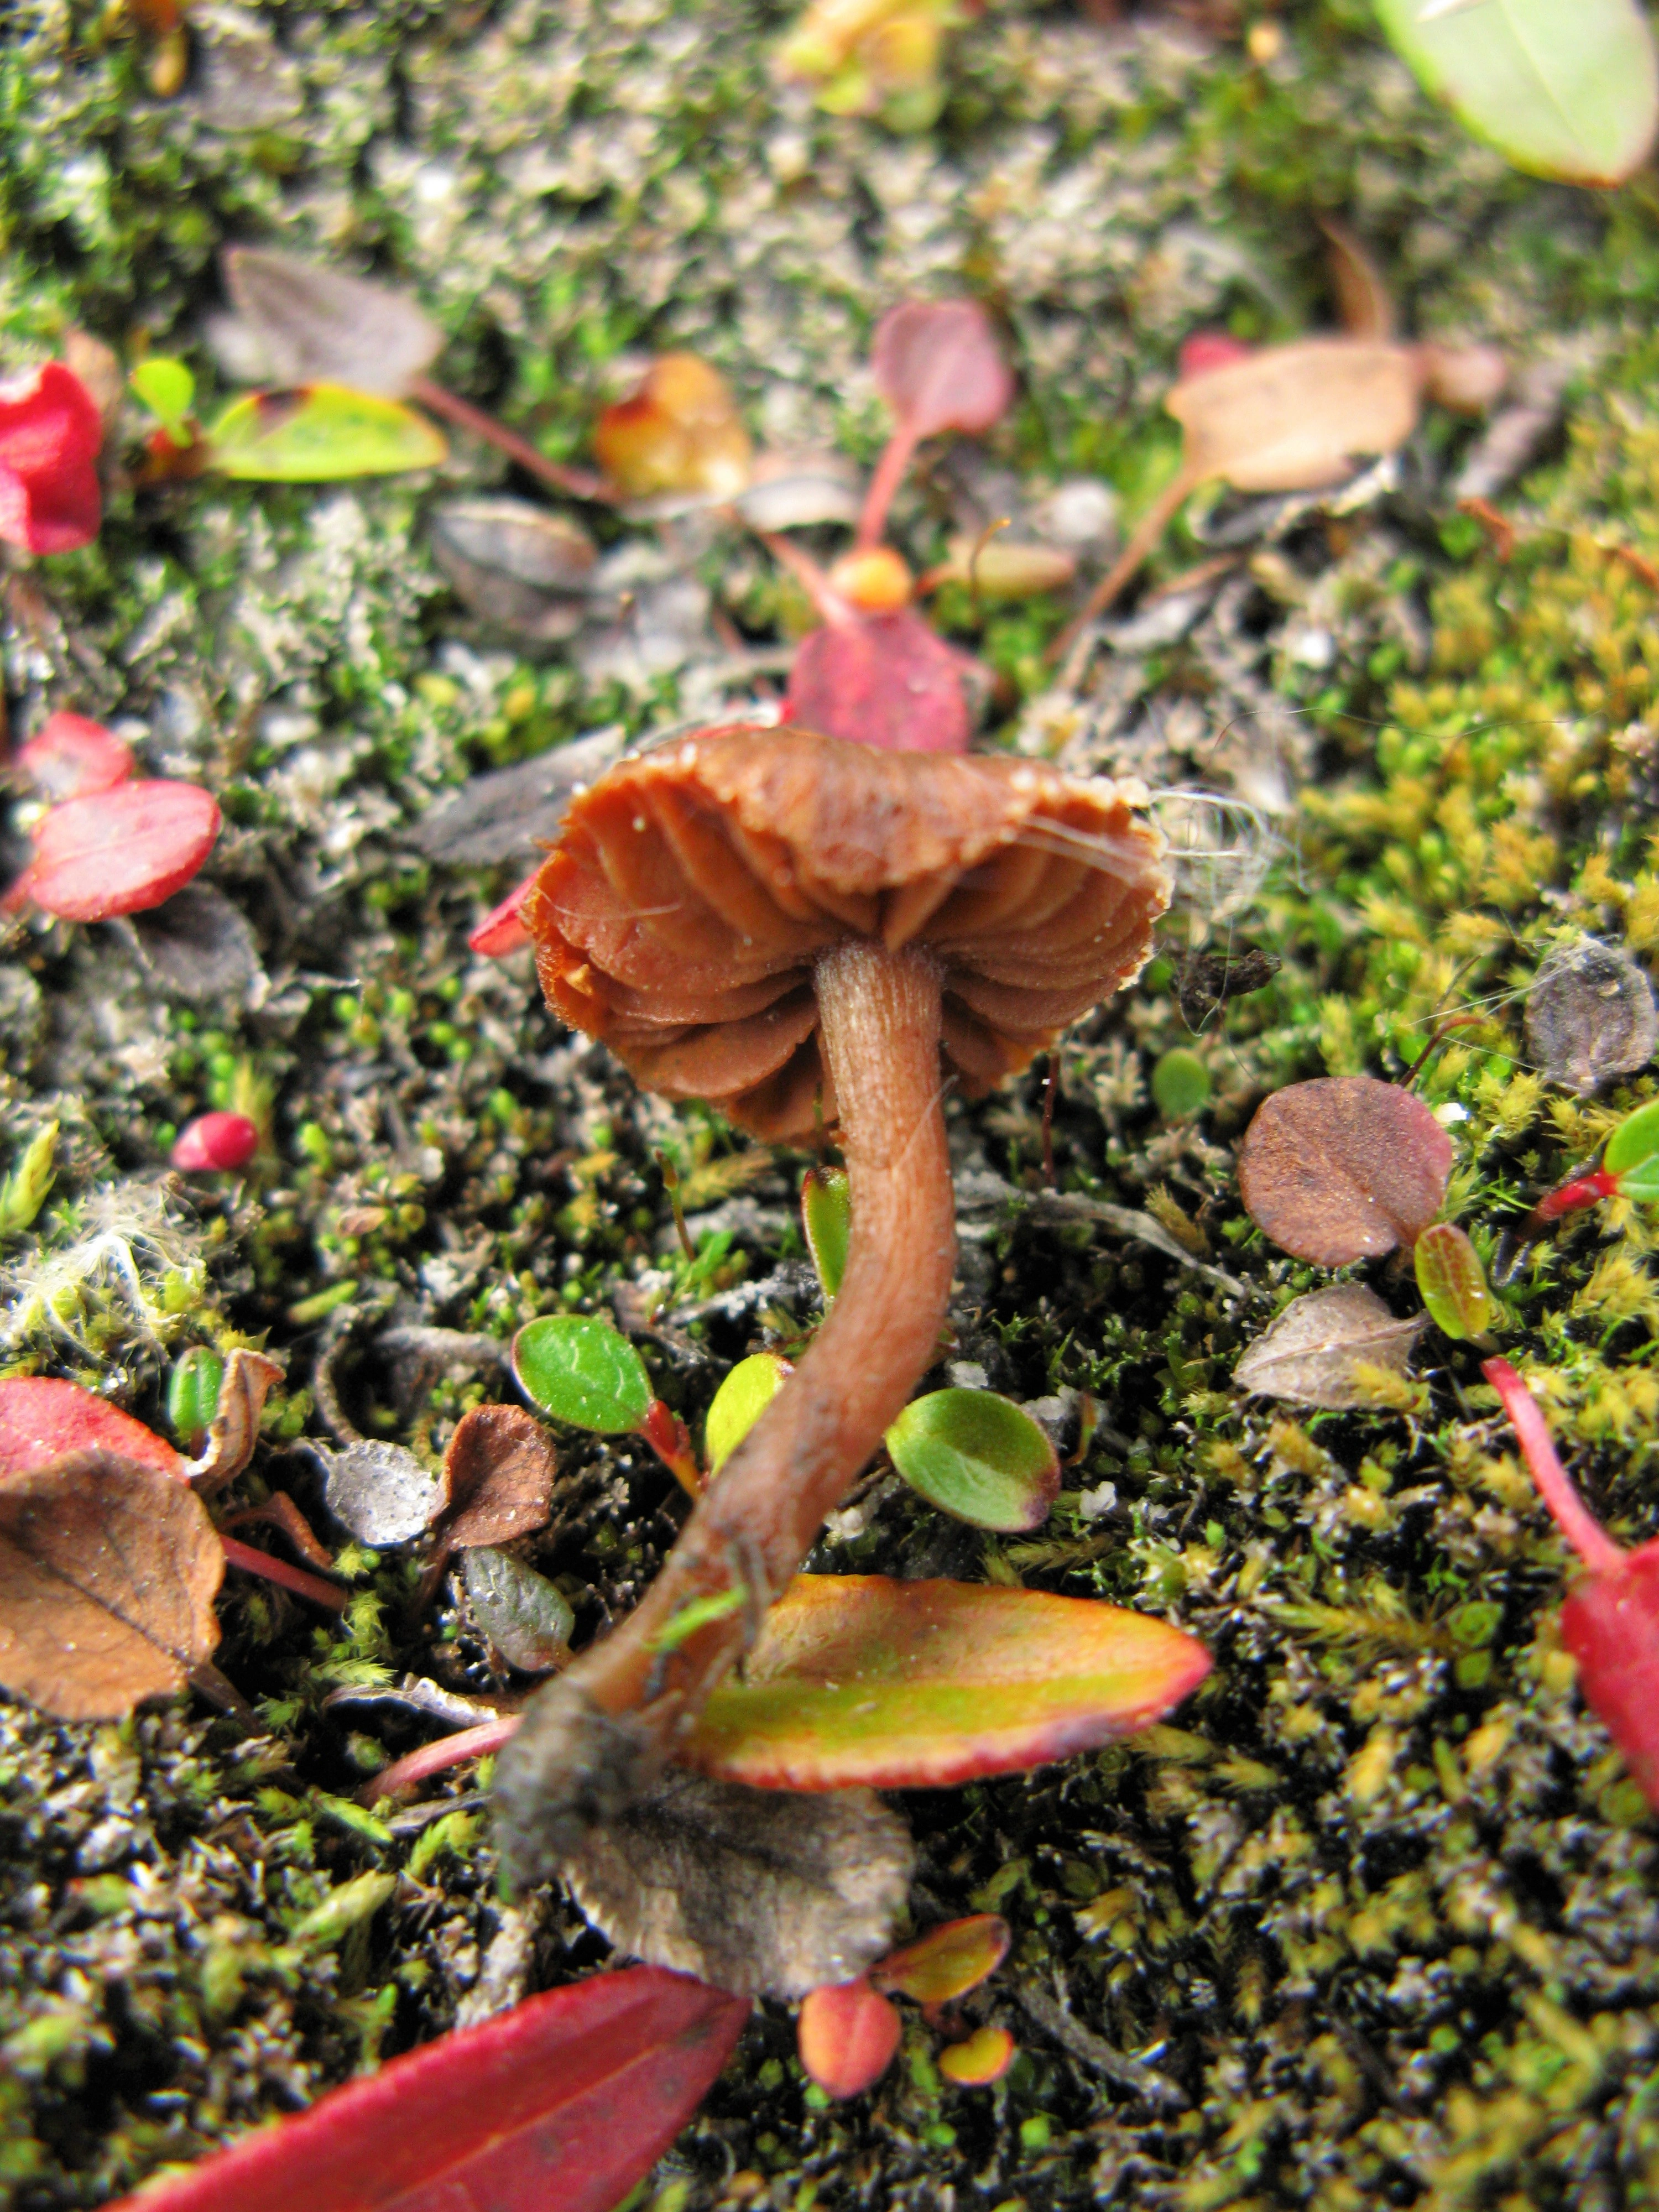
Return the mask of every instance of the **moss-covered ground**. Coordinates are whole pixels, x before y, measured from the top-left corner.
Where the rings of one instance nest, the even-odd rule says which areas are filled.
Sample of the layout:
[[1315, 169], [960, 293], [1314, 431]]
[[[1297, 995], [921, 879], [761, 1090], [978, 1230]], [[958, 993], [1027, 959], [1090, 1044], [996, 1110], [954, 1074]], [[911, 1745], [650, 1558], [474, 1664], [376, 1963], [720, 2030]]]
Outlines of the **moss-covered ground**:
[[[299, 248], [408, 283], [446, 325], [450, 383], [579, 459], [629, 353], [690, 346], [719, 363], [773, 442], [817, 440], [868, 459], [881, 434], [864, 356], [880, 312], [910, 291], [971, 287], [997, 308], [1017, 356], [1022, 399], [992, 442], [1031, 492], [1078, 472], [1109, 478], [1132, 514], [1172, 458], [1158, 410], [1179, 337], [1197, 323], [1292, 336], [1329, 316], [1316, 216], [1339, 214], [1371, 242], [1413, 328], [1559, 362], [1565, 424], [1519, 483], [1497, 495], [1514, 537], [1455, 513], [1448, 487], [1474, 431], [1437, 416], [1357, 512], [1256, 537], [1188, 622], [1148, 623], [1094, 657], [1079, 697], [1006, 703], [991, 739], [1269, 804], [1271, 843], [1233, 825], [1167, 927], [1178, 953], [1208, 929], [1285, 963], [1273, 984], [1189, 1036], [1165, 961], [1084, 1029], [1067, 1060], [1054, 1139], [1060, 1188], [1152, 1211], [1166, 1249], [1023, 1201], [1040, 1188], [1040, 1079], [951, 1116], [965, 1194], [994, 1171], [1017, 1194], [965, 1208], [958, 1355], [1022, 1400], [1091, 1392], [1105, 1413], [1047, 1528], [994, 1540], [933, 1516], [894, 1483], [821, 1562], [1018, 1581], [1132, 1602], [1203, 1636], [1218, 1665], [1200, 1696], [1151, 1736], [1025, 1778], [915, 1798], [916, 1919], [995, 1905], [1016, 1948], [984, 1996], [1022, 2045], [995, 2090], [953, 2090], [923, 2033], [873, 2097], [827, 2108], [795, 2062], [781, 2008], [760, 2011], [702, 2114], [644, 2191], [673, 2211], [732, 2204], [1346, 2209], [1376, 2203], [1614, 2209], [1659, 2203], [1659, 1852], [1651, 1814], [1581, 1705], [1556, 1638], [1564, 1555], [1519, 1467], [1477, 1358], [1431, 1333], [1416, 1376], [1370, 1413], [1300, 1418], [1239, 1399], [1230, 1371], [1284, 1300], [1327, 1279], [1267, 1247], [1242, 1214], [1231, 1146], [1265, 1091], [1300, 1075], [1402, 1074], [1437, 1015], [1480, 1006], [1429, 1063], [1459, 1150], [1450, 1208], [1489, 1259], [1505, 1223], [1654, 1085], [1648, 1076], [1589, 1102], [1527, 1064], [1519, 1000], [1545, 949], [1582, 929], [1659, 950], [1659, 276], [1652, 179], [1600, 198], [1520, 178], [1435, 112], [1372, 35], [1360, 0], [1291, 0], [1255, 58], [1152, 9], [1108, 31], [1060, 8], [994, 6], [951, 49], [949, 100], [921, 138], [828, 118], [783, 97], [765, 57], [787, 12], [757, 0], [504, 0], [197, 9], [198, 71], [161, 99], [118, 9], [28, 0], [0, 24], [0, 350], [9, 362], [53, 350], [68, 325], [191, 356], [227, 240]], [[269, 1343], [289, 1364], [247, 1479], [315, 1500], [310, 1462], [282, 1456], [325, 1433], [313, 1370], [325, 1358], [366, 1431], [438, 1447], [477, 1376], [437, 1374], [428, 1391], [374, 1349], [389, 1319], [503, 1336], [558, 1304], [637, 1318], [658, 1387], [695, 1424], [729, 1361], [811, 1312], [789, 1209], [799, 1164], [638, 1097], [604, 1054], [556, 1031], [521, 963], [492, 965], [464, 940], [500, 878], [428, 862], [406, 830], [446, 787], [610, 722], [644, 731], [717, 697], [696, 656], [678, 674], [527, 657], [478, 632], [433, 568], [423, 483], [120, 494], [87, 552], [15, 569], [3, 582], [4, 684], [15, 727], [52, 706], [117, 721], [152, 769], [205, 780], [228, 829], [209, 872], [252, 923], [270, 985], [252, 1003], [186, 1005], [145, 983], [120, 933], [15, 922], [0, 943], [7, 1156], [58, 1122], [58, 1182], [35, 1226], [1, 1250], [9, 1373], [64, 1373], [161, 1421], [169, 1359], [196, 1341]], [[486, 1808], [464, 1770], [430, 1814], [366, 1815], [353, 1792], [367, 1771], [418, 1739], [396, 1710], [324, 1704], [410, 1671], [489, 1689], [487, 1652], [453, 1605], [411, 1627], [415, 1564], [393, 1553], [343, 1558], [356, 1591], [337, 1626], [244, 1577], [224, 1600], [223, 1671], [259, 1706], [261, 1738], [182, 1703], [104, 1728], [55, 1724], [0, 1698], [0, 2198], [21, 2212], [97, 2204], [512, 1990], [591, 1971], [605, 1947], [556, 1900], [509, 1923], [496, 1897]], [[1536, 1247], [1504, 1289], [1505, 1348], [1534, 1373], [1592, 1501], [1626, 1539], [1659, 1530], [1659, 1298], [1650, 1221], [1616, 1204]], [[641, 1449], [573, 1442], [558, 1522], [526, 1548], [575, 1605], [583, 1634], [627, 1605], [672, 1538], [674, 1486]], [[255, 1170], [222, 1194], [166, 1184], [176, 1126], [206, 1105], [239, 1104], [268, 1122]], [[738, 641], [765, 644], [792, 614], [763, 559], [730, 539], [692, 545]], [[1060, 610], [998, 614], [980, 647], [1030, 696]], [[1197, 1118], [1166, 1125], [1150, 1102], [1152, 1065], [1177, 1044], [1196, 1051], [1213, 1085]], [[1185, 2103], [1154, 2106], [1097, 2063], [1096, 2039], [1147, 2057]], [[657, 1152], [686, 1174], [702, 1258], [678, 1265]], [[919, 557], [943, 540], [939, 496], [907, 495], [900, 527]], [[1177, 531], [1154, 576], [1188, 568], [1212, 549]], [[502, 482], [495, 462], [459, 447], [447, 477]], [[1410, 1278], [1369, 1278], [1404, 1313]]]

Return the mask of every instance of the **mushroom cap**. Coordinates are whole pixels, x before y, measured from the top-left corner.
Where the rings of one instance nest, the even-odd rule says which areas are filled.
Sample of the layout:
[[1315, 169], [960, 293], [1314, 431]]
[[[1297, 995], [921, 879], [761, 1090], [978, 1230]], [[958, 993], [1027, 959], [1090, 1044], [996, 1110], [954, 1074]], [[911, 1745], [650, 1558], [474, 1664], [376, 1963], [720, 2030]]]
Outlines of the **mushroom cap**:
[[981, 1096], [1030, 1060], [1068, 1024], [1133, 977], [1150, 954], [1152, 926], [1169, 899], [1158, 832], [1132, 811], [1139, 787], [1069, 779], [1048, 765], [1007, 757], [890, 752], [799, 729], [736, 726], [713, 729], [617, 765], [578, 798], [521, 908], [553, 1011], [617, 1052], [642, 1087], [674, 1098], [702, 1098], [764, 1140], [786, 1141], [835, 1122], [834, 1090], [818, 1048], [814, 963], [829, 948], [857, 938], [927, 948], [942, 975], [942, 1054], [968, 1097]]

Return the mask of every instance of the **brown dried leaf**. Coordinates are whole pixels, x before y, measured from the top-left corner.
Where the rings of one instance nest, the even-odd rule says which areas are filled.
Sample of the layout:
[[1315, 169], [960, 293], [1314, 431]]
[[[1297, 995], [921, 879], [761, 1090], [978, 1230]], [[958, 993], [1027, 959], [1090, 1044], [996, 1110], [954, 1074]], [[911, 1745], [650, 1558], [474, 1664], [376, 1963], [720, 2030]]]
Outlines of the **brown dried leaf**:
[[1340, 483], [1352, 474], [1358, 458], [1393, 453], [1413, 433], [1419, 416], [1424, 370], [1412, 348], [1357, 338], [1324, 337], [1266, 349], [1249, 357], [1185, 380], [1170, 392], [1165, 405], [1187, 433], [1182, 476], [1192, 485], [1218, 476], [1242, 491], [1277, 492], [1322, 489]]
[[184, 886], [157, 908], [133, 915], [121, 926], [149, 978], [161, 990], [185, 1000], [244, 1003], [266, 988], [254, 935], [241, 911], [222, 891], [198, 880]]
[[497, 1545], [546, 1525], [557, 1474], [555, 1444], [547, 1427], [521, 1407], [493, 1403], [473, 1408], [459, 1423], [446, 1452], [444, 1474], [447, 1501], [437, 1528], [443, 1542], [451, 1549]]
[[1632, 1073], [1648, 1065], [1659, 1042], [1659, 1018], [1648, 978], [1624, 949], [1588, 936], [1552, 951], [1541, 964], [1525, 1003], [1525, 1033], [1528, 1053], [1547, 1078], [1588, 1096], [1611, 1076]]
[[283, 1378], [284, 1370], [278, 1363], [257, 1352], [238, 1346], [228, 1354], [204, 1450], [199, 1458], [185, 1463], [184, 1472], [198, 1493], [209, 1496], [225, 1486], [248, 1465], [258, 1441], [263, 1406], [270, 1389]]
[[714, 1781], [672, 1767], [651, 1792], [619, 1820], [592, 1831], [580, 1858], [564, 1869], [581, 1910], [620, 1949], [738, 1993], [797, 1997], [823, 1984], [846, 1982], [884, 1954], [908, 1892], [914, 1854], [904, 1823], [866, 1789], [805, 1794]]
[[76, 1720], [120, 1718], [145, 1698], [175, 1692], [210, 1658], [220, 1638], [213, 1603], [225, 1568], [223, 1550], [202, 1503], [188, 1486], [148, 1465], [97, 1449], [69, 1454], [46, 1466], [0, 1480], [0, 1683], [59, 1718]]
[[411, 300], [387, 288], [286, 253], [236, 246], [227, 251], [222, 262], [225, 285], [258, 353], [259, 380], [289, 386], [325, 379], [394, 399], [403, 395], [434, 360], [444, 343], [443, 333]]
[[513, 498], [453, 501], [436, 509], [430, 520], [434, 557], [468, 609], [485, 620], [541, 642], [573, 635], [591, 611], [587, 590], [599, 553], [592, 539], [574, 522]]
[[1413, 1244], [1442, 1205], [1453, 1156], [1451, 1142], [1428, 1108], [1411, 1092], [1370, 1076], [1317, 1079], [1288, 1086], [1267, 1098], [1249, 1125], [1238, 1158], [1239, 1189], [1248, 1212], [1273, 1242], [1295, 1256], [1324, 1267], [1338, 1267]]
[[1376, 1393], [1362, 1370], [1381, 1367], [1404, 1375], [1412, 1346], [1427, 1321], [1425, 1314], [1397, 1321], [1380, 1298], [1361, 1284], [1341, 1284], [1293, 1299], [1263, 1334], [1247, 1347], [1234, 1370], [1234, 1384], [1249, 1393], [1313, 1407], [1343, 1409], [1376, 1403]]

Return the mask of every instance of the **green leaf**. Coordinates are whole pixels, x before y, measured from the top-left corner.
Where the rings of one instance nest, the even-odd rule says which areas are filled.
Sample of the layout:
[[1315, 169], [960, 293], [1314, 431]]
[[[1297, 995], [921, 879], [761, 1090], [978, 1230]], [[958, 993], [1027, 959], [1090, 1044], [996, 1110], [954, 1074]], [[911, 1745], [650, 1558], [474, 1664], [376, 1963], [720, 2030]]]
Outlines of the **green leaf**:
[[185, 364], [168, 356], [150, 356], [132, 369], [128, 381], [136, 397], [159, 421], [170, 435], [183, 441], [188, 435], [187, 425], [194, 404], [196, 390], [194, 376]]
[[799, 1576], [773, 1607], [739, 1680], [731, 1676], [715, 1691], [682, 1757], [704, 1772], [763, 1787], [805, 1789], [941, 1787], [1036, 1765], [1118, 1740], [1160, 1719], [1192, 1692], [1210, 1669], [1210, 1656], [1199, 1641], [1162, 1620], [1091, 1600], [949, 1581]]
[[750, 1430], [793, 1370], [791, 1364], [775, 1352], [762, 1352], [747, 1357], [734, 1366], [723, 1381], [709, 1406], [705, 1422], [705, 1450], [709, 1476], [713, 1476]]
[[59, 1126], [56, 1119], [45, 1125], [27, 1146], [0, 1186], [0, 1236], [27, 1229], [36, 1218], [55, 1179], [53, 1166]]
[[809, 1250], [827, 1298], [835, 1297], [844, 1275], [850, 1231], [850, 1202], [848, 1176], [844, 1168], [814, 1168], [807, 1172], [802, 1185], [803, 1224]]
[[1197, 1054], [1182, 1047], [1163, 1054], [1152, 1071], [1151, 1085], [1153, 1099], [1161, 1116], [1167, 1121], [1182, 1120], [1200, 1111], [1211, 1096], [1212, 1082], [1209, 1072]]
[[212, 466], [233, 478], [276, 482], [323, 482], [433, 467], [447, 458], [447, 441], [424, 417], [398, 403], [325, 381], [254, 394], [232, 404], [207, 432]]
[[[1659, 1193], [1659, 1099], [1654, 1099], [1634, 1111], [1620, 1122], [1607, 1141], [1603, 1158], [1605, 1170], [1620, 1178], [1621, 1191], [1632, 1195], [1648, 1196]], [[1638, 1170], [1646, 1170], [1649, 1187], [1638, 1189], [1631, 1180]]]
[[1001, 1532], [1034, 1528], [1046, 1519], [1059, 1488], [1060, 1468], [1053, 1443], [1040, 1425], [1013, 1402], [987, 1391], [951, 1388], [910, 1402], [886, 1433], [886, 1444], [896, 1469], [912, 1488], [940, 1509], [976, 1526]]
[[538, 1318], [519, 1330], [513, 1346], [514, 1371], [520, 1388], [532, 1402], [562, 1422], [599, 1433], [637, 1432], [648, 1413], [653, 1395], [647, 1373], [635, 1349], [610, 1324], [595, 1317], [562, 1315]]
[[1444, 1334], [1458, 1341], [1486, 1334], [1498, 1317], [1497, 1305], [1486, 1281], [1480, 1257], [1465, 1232], [1453, 1224], [1438, 1221], [1421, 1232], [1414, 1249], [1414, 1266], [1419, 1287], [1430, 1316]]
[[1614, 185], [1633, 173], [1648, 155], [1659, 116], [1659, 75], [1649, 28], [1635, 0], [1480, 0], [1449, 12], [1425, 11], [1425, 0], [1378, 0], [1378, 14], [1388, 37], [1430, 93], [1447, 102], [1467, 128], [1522, 170], [1586, 185]]
[[174, 1364], [168, 1379], [167, 1402], [168, 1422], [174, 1436], [193, 1453], [200, 1449], [195, 1439], [204, 1437], [216, 1413], [224, 1371], [224, 1361], [212, 1347], [199, 1345], [188, 1348]]

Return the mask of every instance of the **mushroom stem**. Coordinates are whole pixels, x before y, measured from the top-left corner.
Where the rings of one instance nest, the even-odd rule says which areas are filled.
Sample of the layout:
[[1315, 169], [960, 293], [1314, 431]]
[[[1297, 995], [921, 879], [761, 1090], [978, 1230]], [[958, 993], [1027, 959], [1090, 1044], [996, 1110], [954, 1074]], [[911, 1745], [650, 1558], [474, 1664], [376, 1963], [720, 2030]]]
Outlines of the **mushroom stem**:
[[768, 1607], [799, 1569], [823, 1522], [875, 1449], [935, 1355], [957, 1255], [952, 1192], [941, 1101], [939, 973], [926, 953], [862, 940], [840, 944], [820, 957], [816, 973], [823, 1054], [833, 1082], [852, 1201], [849, 1251], [842, 1285], [818, 1337], [695, 1510], [656, 1582], [629, 1620], [538, 1695], [499, 1764], [496, 1787], [504, 1871], [520, 1885], [547, 1878], [595, 1824], [614, 1817], [647, 1788], [693, 1725], [710, 1692], [756, 1637]]

